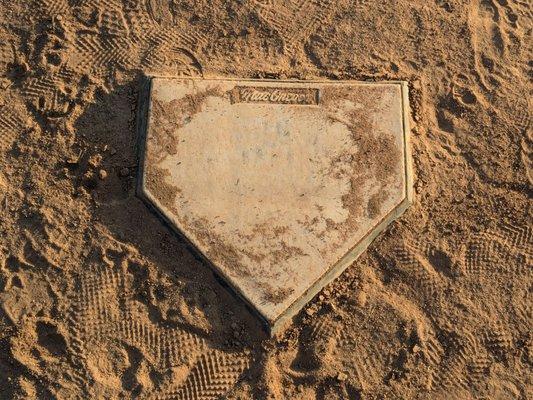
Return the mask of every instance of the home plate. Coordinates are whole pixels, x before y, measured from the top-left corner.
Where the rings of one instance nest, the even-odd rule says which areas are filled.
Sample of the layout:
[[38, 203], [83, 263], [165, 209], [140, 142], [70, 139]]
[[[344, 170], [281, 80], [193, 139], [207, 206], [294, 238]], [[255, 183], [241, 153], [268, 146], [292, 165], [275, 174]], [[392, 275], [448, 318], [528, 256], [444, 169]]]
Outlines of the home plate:
[[278, 331], [326, 284], [335, 278], [363, 252], [372, 240], [409, 206], [411, 198], [411, 164], [409, 151], [408, 104], [407, 85], [402, 82], [368, 83], [358, 82], [151, 78], [148, 94], [143, 95], [139, 121], [143, 145], [138, 193], [159, 212], [173, 228], [191, 242], [212, 266], [264, 321], [271, 331]]

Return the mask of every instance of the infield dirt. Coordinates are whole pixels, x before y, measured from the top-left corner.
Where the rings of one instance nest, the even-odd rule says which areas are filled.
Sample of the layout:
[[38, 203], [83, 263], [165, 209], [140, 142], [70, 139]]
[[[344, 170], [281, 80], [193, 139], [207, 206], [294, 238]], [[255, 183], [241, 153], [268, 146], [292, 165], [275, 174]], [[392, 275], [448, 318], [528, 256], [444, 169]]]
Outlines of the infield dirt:
[[[533, 175], [533, 134], [531, 130], [531, 8], [527, 1], [487, 0], [283, 1], [63, 0], [0, 0], [0, 325], [0, 399], [148, 398], [163, 399], [532, 399], [533, 336], [532, 285], [533, 232], [531, 206]], [[409, 81], [415, 190], [413, 206], [374, 241], [360, 258], [310, 303], [282, 335], [269, 339], [254, 316], [222, 286], [202, 261], [135, 195], [138, 161], [136, 121], [138, 94], [144, 74], [187, 76], [322, 80]]]

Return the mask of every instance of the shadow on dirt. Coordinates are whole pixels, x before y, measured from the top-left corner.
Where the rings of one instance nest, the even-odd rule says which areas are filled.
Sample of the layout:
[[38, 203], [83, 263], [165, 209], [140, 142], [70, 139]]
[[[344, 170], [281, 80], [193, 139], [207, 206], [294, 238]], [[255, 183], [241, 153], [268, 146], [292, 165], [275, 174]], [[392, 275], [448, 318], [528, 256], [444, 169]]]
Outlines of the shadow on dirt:
[[[177, 234], [144, 202], [135, 194], [139, 170], [139, 138], [137, 132], [137, 107], [139, 92], [145, 81], [144, 77], [139, 76], [130, 83], [116, 87], [107, 93], [102, 90], [96, 92], [94, 101], [77, 120], [74, 127], [79, 141], [87, 144], [83, 154], [72, 169], [78, 188], [91, 194], [94, 203], [95, 219], [109, 231], [115, 240], [131, 246], [163, 275], [176, 282], [176, 290], [185, 281], [185, 289], [180, 290], [186, 303], [202, 312], [211, 325], [205, 332], [215, 347], [225, 347], [229, 343], [237, 346], [258, 341], [266, 336], [258, 319], [247, 310], [242, 301], [236, 298], [189, 244]], [[154, 287], [152, 306], [157, 316], [158, 301], [172, 295], [172, 287]], [[168, 318], [159, 313], [160, 323], [171, 324]], [[242, 328], [235, 330], [236, 325]]]

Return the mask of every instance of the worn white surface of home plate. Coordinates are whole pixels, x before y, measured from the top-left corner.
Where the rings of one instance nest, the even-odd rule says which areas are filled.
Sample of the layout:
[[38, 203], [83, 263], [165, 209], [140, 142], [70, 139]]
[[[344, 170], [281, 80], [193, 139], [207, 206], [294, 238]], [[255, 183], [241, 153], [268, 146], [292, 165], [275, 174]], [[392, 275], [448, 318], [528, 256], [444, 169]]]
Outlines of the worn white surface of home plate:
[[258, 313], [272, 331], [278, 330], [324, 286], [351, 264], [377, 234], [409, 206], [411, 195], [407, 85], [402, 82], [379, 83], [209, 79], [183, 79], [151, 78], [140, 121], [143, 144], [139, 192], [176, 230], [184, 235], [243, 299]]

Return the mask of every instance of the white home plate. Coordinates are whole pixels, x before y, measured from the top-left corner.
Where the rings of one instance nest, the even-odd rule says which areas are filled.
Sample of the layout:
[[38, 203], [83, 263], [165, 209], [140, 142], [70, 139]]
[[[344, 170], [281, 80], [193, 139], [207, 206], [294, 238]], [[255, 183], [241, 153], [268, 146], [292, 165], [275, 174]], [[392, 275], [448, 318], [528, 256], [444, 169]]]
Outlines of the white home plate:
[[210, 79], [177, 79], [151, 78], [149, 99], [140, 119], [144, 145], [139, 192], [177, 230], [196, 246], [219, 274], [259, 313], [271, 330], [277, 330], [326, 284], [340, 274], [366, 248], [373, 238], [408, 207], [411, 195], [410, 159], [408, 150], [407, 89], [406, 83], [316, 82]]

